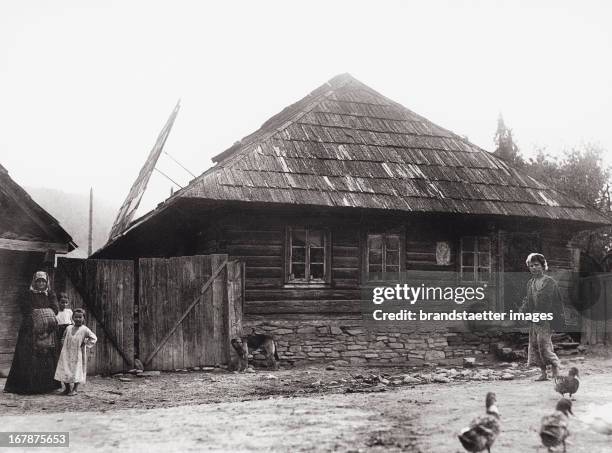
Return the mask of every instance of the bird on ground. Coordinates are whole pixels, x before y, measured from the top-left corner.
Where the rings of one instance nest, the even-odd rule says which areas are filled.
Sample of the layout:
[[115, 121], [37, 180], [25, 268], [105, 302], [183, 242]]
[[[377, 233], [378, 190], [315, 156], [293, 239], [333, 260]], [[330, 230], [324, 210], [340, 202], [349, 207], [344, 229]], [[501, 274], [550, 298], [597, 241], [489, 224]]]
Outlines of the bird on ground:
[[570, 436], [569, 425], [569, 414], [573, 415], [572, 408], [572, 402], [568, 399], [562, 398], [557, 403], [555, 412], [542, 418], [540, 432], [539, 432], [542, 444], [547, 447], [549, 452], [552, 452], [552, 448], [563, 444], [563, 452], [566, 453], [566, 439]]
[[555, 390], [559, 393], [564, 397], [567, 392], [571, 400], [572, 395], [576, 393], [578, 389], [580, 384], [579, 371], [577, 367], [572, 367], [568, 372], [568, 376], [562, 376], [555, 379]]
[[500, 416], [496, 404], [497, 402], [495, 392], [487, 393], [485, 402], [486, 408], [486, 414], [478, 417], [473, 420], [468, 427], [464, 428], [458, 436], [461, 443], [465, 450], [472, 453], [484, 452], [486, 449], [488, 453], [491, 453], [491, 447], [500, 433]]
[[586, 424], [590, 429], [601, 434], [612, 436], [612, 403], [607, 403], [607, 404], [598, 406], [592, 405], [587, 408], [584, 416], [580, 417], [580, 420]]

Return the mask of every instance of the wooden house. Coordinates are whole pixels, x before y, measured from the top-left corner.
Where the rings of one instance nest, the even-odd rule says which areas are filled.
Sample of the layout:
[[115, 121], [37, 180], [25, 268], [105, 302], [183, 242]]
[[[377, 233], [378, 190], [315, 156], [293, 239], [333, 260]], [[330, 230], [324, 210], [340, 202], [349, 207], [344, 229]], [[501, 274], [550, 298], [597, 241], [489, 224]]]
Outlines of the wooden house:
[[6, 371], [10, 368], [21, 317], [19, 306], [20, 297], [29, 287], [34, 272], [38, 270], [48, 270], [53, 267], [55, 254], [68, 253], [76, 247], [68, 233], [62, 229], [58, 222], [35, 202], [20, 186], [11, 179], [6, 169], [0, 164], [0, 371]]
[[356, 363], [371, 361], [392, 363], [455, 360], [464, 355], [485, 352], [497, 337], [490, 333], [474, 334], [440, 324], [418, 325], [406, 324], [396, 331], [372, 330], [363, 324], [360, 302], [363, 288], [397, 272], [446, 272], [445, 285], [473, 285], [485, 282], [489, 307], [504, 310], [517, 306], [517, 288], [503, 278], [508, 272], [525, 270], [524, 261], [528, 252], [539, 251], [546, 255], [553, 271], [576, 269], [579, 253], [567, 244], [575, 232], [611, 222], [600, 213], [512, 168], [506, 162], [382, 95], [345, 73], [336, 77], [265, 122], [261, 128], [214, 158], [215, 165], [146, 215], [132, 223], [127, 231], [96, 253], [95, 257], [127, 259], [221, 253], [246, 262], [244, 328], [272, 332], [278, 339], [282, 357], [308, 360], [333, 359]]

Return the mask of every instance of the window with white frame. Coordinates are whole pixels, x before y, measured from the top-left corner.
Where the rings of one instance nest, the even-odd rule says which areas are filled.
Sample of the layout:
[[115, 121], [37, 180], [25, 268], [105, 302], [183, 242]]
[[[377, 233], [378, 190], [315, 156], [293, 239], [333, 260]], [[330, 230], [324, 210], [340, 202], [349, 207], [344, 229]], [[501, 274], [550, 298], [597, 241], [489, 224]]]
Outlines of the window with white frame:
[[287, 244], [287, 274], [286, 281], [289, 283], [329, 283], [329, 249], [330, 243], [328, 231], [322, 228], [288, 227]]
[[461, 280], [465, 282], [490, 282], [491, 278], [491, 239], [487, 236], [467, 236], [460, 239], [460, 264]]

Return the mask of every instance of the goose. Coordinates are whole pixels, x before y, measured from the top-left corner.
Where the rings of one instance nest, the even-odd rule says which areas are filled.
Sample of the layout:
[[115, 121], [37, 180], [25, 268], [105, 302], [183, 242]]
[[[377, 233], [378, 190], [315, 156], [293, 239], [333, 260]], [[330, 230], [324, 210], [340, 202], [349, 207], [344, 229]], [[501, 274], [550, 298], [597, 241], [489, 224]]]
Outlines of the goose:
[[542, 418], [540, 432], [539, 432], [542, 443], [551, 452], [552, 448], [563, 444], [563, 452], [566, 453], [566, 438], [570, 435], [569, 426], [568, 413], [573, 415], [572, 408], [572, 402], [568, 399], [562, 398], [557, 403], [555, 412]]
[[458, 437], [462, 445], [468, 452], [475, 453], [482, 452], [486, 449], [488, 453], [491, 453], [491, 447], [500, 433], [500, 416], [496, 404], [496, 394], [492, 392], [487, 393], [485, 402], [486, 408], [486, 414], [478, 417], [473, 420], [468, 427], [464, 428], [460, 433]]
[[568, 371], [568, 375], [566, 376], [559, 377], [555, 379], [555, 388], [556, 392], [560, 393], [563, 398], [567, 392], [571, 400], [572, 395], [576, 393], [579, 387], [580, 381], [578, 368], [573, 367]]

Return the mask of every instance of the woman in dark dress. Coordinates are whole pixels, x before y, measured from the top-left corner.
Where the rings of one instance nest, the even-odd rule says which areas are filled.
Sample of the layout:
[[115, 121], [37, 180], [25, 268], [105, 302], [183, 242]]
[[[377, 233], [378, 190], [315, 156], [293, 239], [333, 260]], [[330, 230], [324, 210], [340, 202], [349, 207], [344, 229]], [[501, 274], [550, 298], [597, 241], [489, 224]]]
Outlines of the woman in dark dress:
[[35, 273], [29, 290], [21, 303], [22, 321], [19, 331], [14, 355], [9, 375], [4, 388], [5, 392], [24, 394], [46, 393], [61, 387], [60, 383], [54, 380], [55, 369], [57, 365], [55, 332], [57, 328], [57, 321], [55, 317], [58, 311], [58, 305], [56, 297], [49, 286], [49, 278], [46, 272], [39, 271]]

